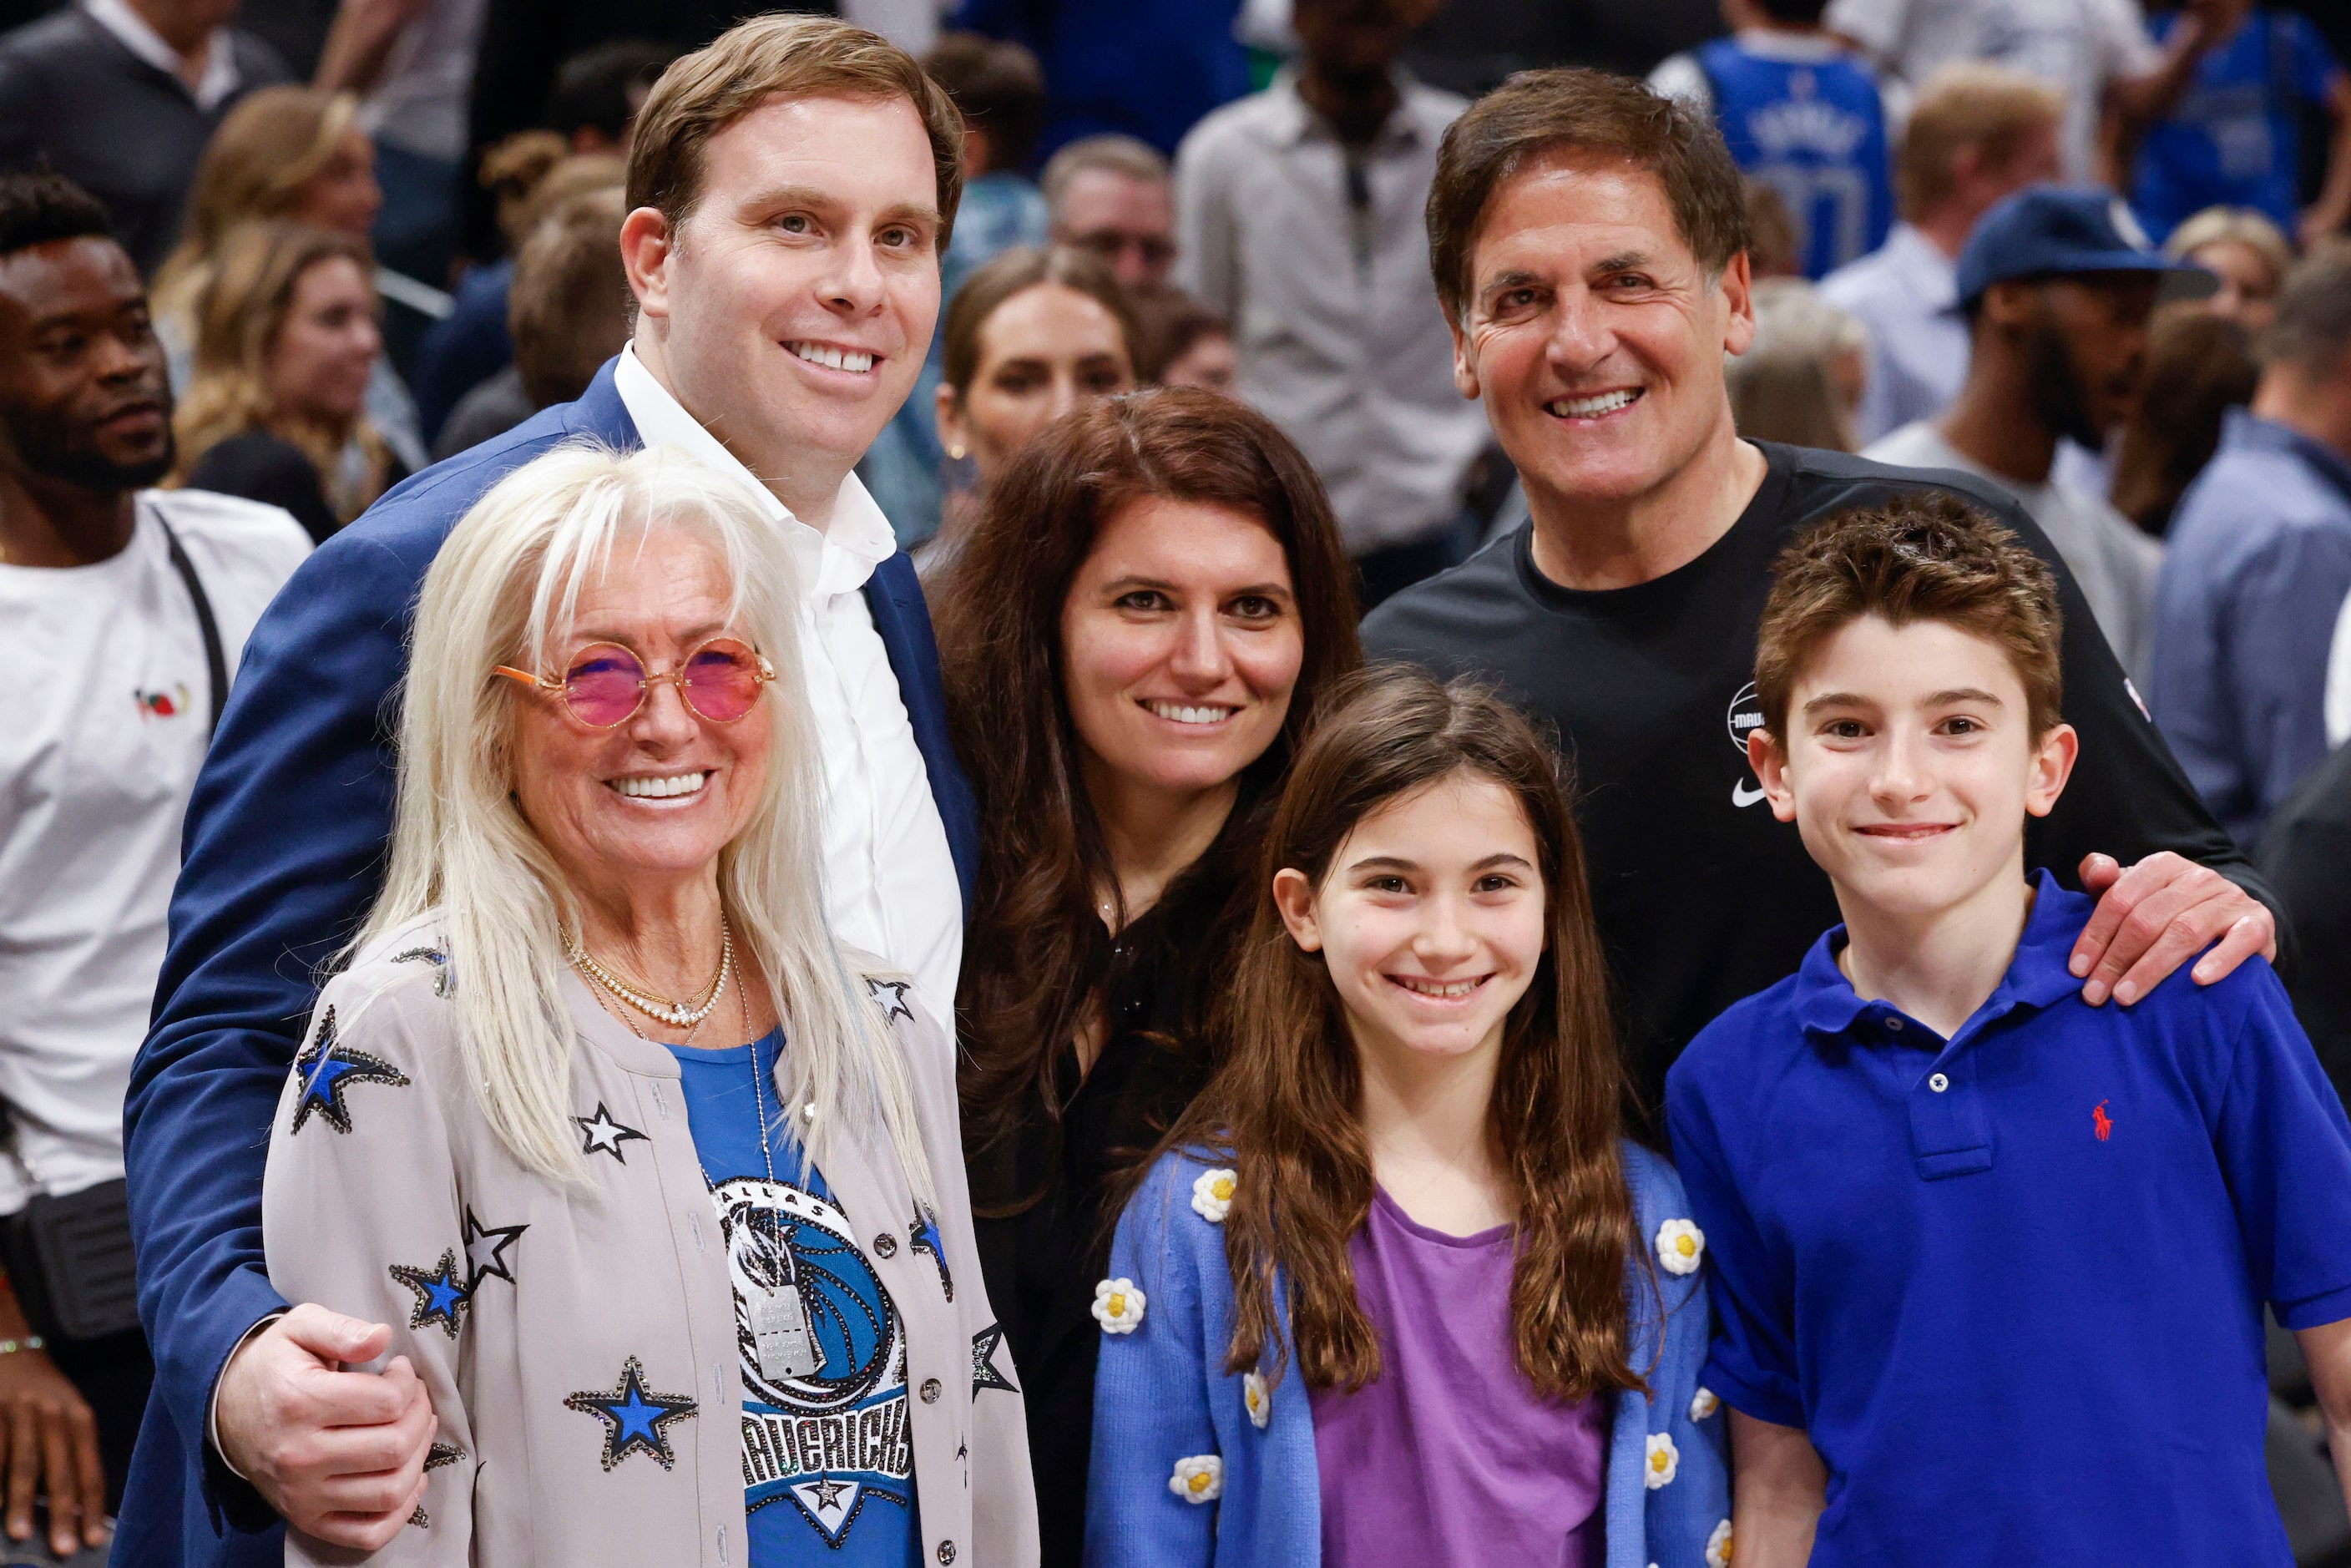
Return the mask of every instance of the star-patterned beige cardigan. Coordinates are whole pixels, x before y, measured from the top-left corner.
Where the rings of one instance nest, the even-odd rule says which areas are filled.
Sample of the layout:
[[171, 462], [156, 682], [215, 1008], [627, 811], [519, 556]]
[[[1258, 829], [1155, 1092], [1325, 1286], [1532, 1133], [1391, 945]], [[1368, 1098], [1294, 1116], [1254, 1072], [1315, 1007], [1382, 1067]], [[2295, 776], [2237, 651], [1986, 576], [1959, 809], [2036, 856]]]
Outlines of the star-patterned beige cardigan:
[[[463, 1075], [446, 991], [452, 977], [428, 915], [371, 951], [326, 986], [274, 1120], [263, 1197], [270, 1281], [284, 1296], [393, 1326], [390, 1355], [407, 1355], [426, 1385], [440, 1421], [420, 1516], [371, 1563], [566, 1568], [594, 1563], [747, 1568], [737, 1315], [719, 1224], [691, 1136], [675, 1059], [607, 1016], [574, 975], [564, 995], [581, 1043], [572, 1070], [575, 1115], [591, 1182], [569, 1188], [520, 1168], [490, 1130]], [[936, 1024], [886, 982], [876, 982], [913, 1072], [920, 1124], [939, 1193], [938, 1252], [913, 1245], [916, 1205], [883, 1134], [839, 1140], [822, 1172], [902, 1315], [923, 1558], [946, 1568], [1034, 1564], [1039, 1549], [1022, 1403], [980, 1277], [963, 1175], [951, 1050]], [[350, 1563], [353, 1555], [288, 1531], [288, 1563]]]

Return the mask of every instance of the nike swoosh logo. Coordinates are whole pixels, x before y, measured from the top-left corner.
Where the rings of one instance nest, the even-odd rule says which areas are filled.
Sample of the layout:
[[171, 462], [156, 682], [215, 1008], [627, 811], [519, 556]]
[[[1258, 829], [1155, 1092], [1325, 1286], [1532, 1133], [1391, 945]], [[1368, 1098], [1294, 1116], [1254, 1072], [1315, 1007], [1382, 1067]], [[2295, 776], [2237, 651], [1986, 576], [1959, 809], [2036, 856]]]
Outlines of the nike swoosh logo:
[[1753, 804], [1764, 799], [1765, 791], [1760, 785], [1750, 786], [1743, 781], [1734, 785], [1731, 799], [1735, 808], [1743, 808]]

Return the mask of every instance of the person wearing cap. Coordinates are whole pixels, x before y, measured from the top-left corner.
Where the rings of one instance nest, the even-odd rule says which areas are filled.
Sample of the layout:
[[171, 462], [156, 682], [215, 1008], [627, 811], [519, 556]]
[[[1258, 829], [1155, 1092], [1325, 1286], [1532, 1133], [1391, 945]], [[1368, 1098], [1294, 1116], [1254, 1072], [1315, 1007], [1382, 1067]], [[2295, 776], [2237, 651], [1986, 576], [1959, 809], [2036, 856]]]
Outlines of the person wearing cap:
[[1959, 470], [2013, 494], [2053, 542], [2079, 583], [2100, 629], [2135, 680], [2147, 678], [2152, 611], [2163, 546], [2130, 524], [2105, 498], [2055, 471], [2059, 443], [2066, 438], [2095, 451], [2129, 413], [2142, 379], [2149, 319], [2168, 274], [2204, 276], [2152, 250], [2124, 202], [2102, 188], [2039, 185], [2014, 193], [1984, 214], [1960, 254], [1955, 280], [1972, 340], [1968, 375], [1951, 406], [1937, 419], [1906, 424], [1864, 449], [1867, 458], [1914, 469]]
[[1476, 399], [1525, 487], [1531, 517], [1458, 567], [1398, 593], [1365, 619], [1366, 655], [1481, 679], [1556, 729], [1574, 763], [1595, 914], [1622, 995], [1627, 1063], [1644, 1105], [1658, 1104], [1667, 1068], [1696, 1032], [1731, 1004], [1794, 973], [1813, 940], [1840, 918], [1832, 887], [1791, 826], [1774, 821], [1747, 759], [1746, 737], [1761, 720], [1755, 692], [1756, 631], [1774, 559], [1803, 530], [1850, 509], [1925, 491], [1944, 491], [1993, 515], [2053, 565], [2064, 610], [2064, 718], [2083, 736], [2083, 759], [2064, 797], [2032, 830], [2033, 857], [2101, 900], [2069, 962], [2088, 1003], [2134, 1002], [2179, 968], [2209, 984], [2280, 940], [2262, 883], [2163, 749], [2061, 554], [2012, 497], [1963, 472], [1924, 475], [1842, 454], [1741, 438], [1733, 420], [1723, 364], [1753, 341], [1746, 205], [1735, 162], [1708, 118], [1635, 80], [1582, 68], [1525, 72], [1473, 106], [1445, 133], [1426, 217], [1436, 291], [1452, 327], [1457, 385]]

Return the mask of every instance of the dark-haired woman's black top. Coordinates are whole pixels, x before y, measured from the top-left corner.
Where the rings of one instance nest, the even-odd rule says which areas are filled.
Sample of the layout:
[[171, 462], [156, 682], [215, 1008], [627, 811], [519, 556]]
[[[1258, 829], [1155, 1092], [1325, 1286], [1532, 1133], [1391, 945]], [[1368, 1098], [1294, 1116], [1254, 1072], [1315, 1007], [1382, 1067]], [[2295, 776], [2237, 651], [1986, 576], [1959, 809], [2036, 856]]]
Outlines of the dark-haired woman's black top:
[[[1216, 898], [1182, 897], [1134, 920], [1114, 939], [1103, 932], [1097, 958], [1107, 1013], [1102, 1054], [1081, 1080], [1073, 1047], [1063, 1050], [1053, 1085], [1062, 1112], [1058, 1127], [1040, 1111], [1017, 1138], [967, 1151], [978, 1249], [985, 1281], [1023, 1389], [1038, 1500], [1043, 1568], [1077, 1568], [1082, 1554], [1085, 1495], [1100, 1328], [1092, 1316], [1094, 1289], [1107, 1267], [1115, 1183], [1147, 1155], [1201, 1088], [1207, 1074], [1202, 1051], [1185, 1038], [1196, 996], [1197, 944], [1215, 925]], [[1032, 1193], [1035, 1202], [1005, 1215]]]

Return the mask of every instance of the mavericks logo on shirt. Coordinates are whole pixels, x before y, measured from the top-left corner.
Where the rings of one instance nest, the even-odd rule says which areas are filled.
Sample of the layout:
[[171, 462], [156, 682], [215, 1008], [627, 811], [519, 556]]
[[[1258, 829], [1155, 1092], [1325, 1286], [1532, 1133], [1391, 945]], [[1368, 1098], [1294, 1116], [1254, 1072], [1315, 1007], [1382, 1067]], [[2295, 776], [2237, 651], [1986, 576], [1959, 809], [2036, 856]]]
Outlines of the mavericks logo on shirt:
[[[1726, 716], [1730, 742], [1742, 758], [1748, 756], [1748, 735], [1763, 726], [1764, 719], [1754, 682], [1748, 682], [1734, 695]], [[1731, 794], [1733, 807], [1745, 808], [1763, 799], [1762, 788], [1750, 776], [1735, 780]]]
[[[895, 1514], [886, 1533], [903, 1537], [913, 1510], [913, 1447], [908, 1424], [904, 1329], [894, 1305], [855, 1239], [847, 1217], [831, 1202], [790, 1183], [737, 1176], [715, 1188], [736, 1297], [736, 1320], [745, 1394], [742, 1424], [747, 1508], [755, 1513], [787, 1499], [831, 1547], [842, 1547], [870, 1504]], [[780, 1290], [797, 1291], [812, 1345], [813, 1370], [771, 1376], [763, 1372], [751, 1304]]]

